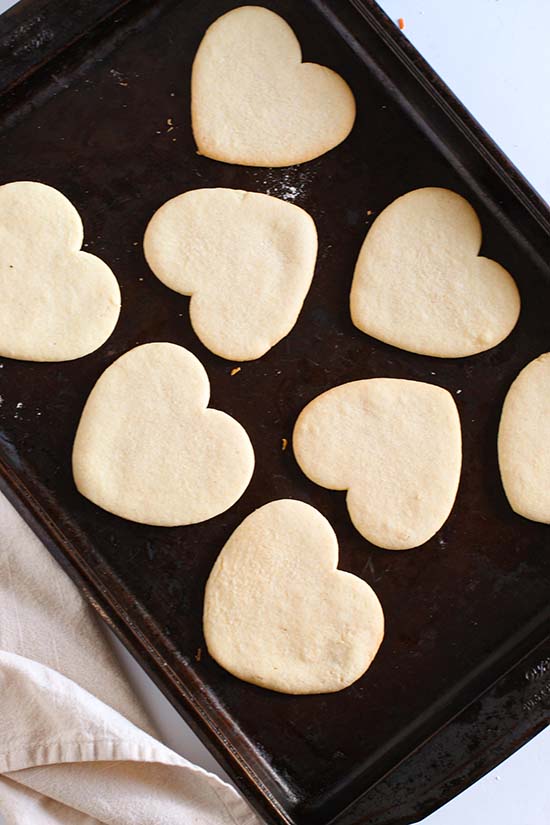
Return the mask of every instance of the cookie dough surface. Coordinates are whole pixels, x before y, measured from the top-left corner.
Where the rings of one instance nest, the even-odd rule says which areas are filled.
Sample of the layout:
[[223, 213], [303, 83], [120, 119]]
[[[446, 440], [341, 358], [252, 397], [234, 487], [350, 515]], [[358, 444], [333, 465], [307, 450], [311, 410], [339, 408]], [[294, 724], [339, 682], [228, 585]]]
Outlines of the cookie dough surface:
[[168, 343], [152, 343], [137, 347], [118, 358], [99, 378], [85, 405], [77, 431], [73, 451], [73, 472], [76, 485], [81, 493], [103, 509], [132, 521], [159, 526], [173, 526], [197, 523], [218, 515], [237, 501], [248, 485], [254, 468], [254, 453], [246, 432], [236, 420], [221, 411], [207, 408], [210, 387], [206, 372], [196, 357], [182, 347]]
[[410, 192], [390, 204], [375, 221], [367, 235], [356, 264], [350, 299], [352, 321], [360, 330], [378, 339], [408, 351], [440, 357], [463, 357], [482, 352], [495, 346], [508, 336], [516, 324], [520, 310], [520, 297], [512, 276], [497, 262], [478, 255], [482, 239], [480, 223], [474, 210], [466, 200], [453, 192], [438, 188], [426, 188]]
[[302, 63], [300, 44], [289, 25], [275, 13], [259, 6], [243, 6], [226, 13], [209, 27], [200, 45], [193, 64], [191, 87], [192, 128], [199, 153], [219, 161], [254, 166], [278, 167], [300, 163], [318, 157], [342, 142], [352, 129], [355, 118], [355, 103], [353, 95], [345, 81], [329, 68], [311, 63]]
[[512, 383], [504, 402], [498, 434], [498, 453], [501, 476], [505, 492], [512, 509], [520, 515], [537, 522], [550, 523], [550, 452], [548, 448], [550, 441], [550, 353], [546, 353], [529, 363]]
[[409, 549], [423, 544], [439, 530], [449, 515], [455, 499], [461, 470], [461, 431], [457, 408], [450, 393], [440, 387], [420, 382], [399, 379], [373, 378], [345, 384], [329, 390], [311, 401], [298, 417], [293, 434], [293, 449], [299, 466], [310, 479], [321, 486], [335, 490], [347, 490], [347, 506], [353, 524], [364, 537], [379, 547], [395, 550]]
[[83, 227], [79, 214], [67, 198], [54, 188], [37, 182], [19, 181], [0, 186], [0, 355], [14, 359], [34, 361], [60, 361], [76, 359], [93, 352], [109, 338], [119, 318], [121, 299], [118, 283], [110, 268], [98, 257], [82, 251]]
[[337, 539], [329, 523], [316, 509], [305, 503], [293, 500], [278, 500], [265, 505], [248, 516], [233, 533], [222, 550], [212, 570], [206, 587], [203, 626], [209, 653], [221, 666], [240, 679], [276, 691], [293, 694], [313, 694], [339, 691], [353, 683], [367, 670], [381, 643], [384, 631], [384, 616], [377, 596], [366, 582], [355, 576], [337, 569], [338, 557]]
[[215, 354], [236, 362], [259, 358], [291, 331], [295, 324], [312, 281], [317, 251], [317, 232], [312, 218], [300, 207], [268, 195], [221, 188], [192, 190], [167, 201], [153, 216], [145, 232], [144, 249], [147, 261], [157, 277], [170, 288], [185, 295], [191, 295], [190, 310], [191, 323], [198, 337]]

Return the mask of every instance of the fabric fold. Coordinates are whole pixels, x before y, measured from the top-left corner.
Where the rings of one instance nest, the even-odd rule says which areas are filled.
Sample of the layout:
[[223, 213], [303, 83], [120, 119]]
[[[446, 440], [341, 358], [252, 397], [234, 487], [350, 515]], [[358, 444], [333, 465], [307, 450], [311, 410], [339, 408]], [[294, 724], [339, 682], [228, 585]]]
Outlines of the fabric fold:
[[97, 619], [70, 580], [0, 494], [0, 812], [8, 825], [181, 825], [259, 825], [260, 821], [233, 787], [168, 748], [154, 737], [154, 728], [127, 681]]

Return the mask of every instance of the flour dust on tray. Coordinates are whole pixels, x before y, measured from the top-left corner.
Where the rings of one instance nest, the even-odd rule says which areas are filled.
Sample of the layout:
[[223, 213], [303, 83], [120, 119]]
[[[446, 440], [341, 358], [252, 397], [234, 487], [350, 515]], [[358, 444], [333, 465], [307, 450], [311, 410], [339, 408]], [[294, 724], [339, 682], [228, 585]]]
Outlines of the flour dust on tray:
[[297, 166], [282, 170], [276, 169], [258, 170], [254, 178], [255, 185], [267, 194], [290, 202], [294, 202], [307, 196], [309, 188], [318, 170], [310, 166], [304, 167]]
[[200, 522], [224, 512], [238, 500], [248, 485], [254, 468], [254, 453], [247, 433], [235, 419], [223, 412], [208, 407], [210, 387], [206, 372], [197, 358], [184, 348], [170, 343], [152, 343], [137, 347], [121, 356], [100, 376], [85, 405], [77, 431], [73, 449], [73, 475], [78, 490], [91, 501], [110, 512], [135, 522], [159, 526], [177, 526]]
[[366, 672], [377, 652], [384, 635], [384, 615], [376, 594], [364, 580], [338, 569], [338, 546], [336, 536], [328, 521], [313, 507], [301, 501], [279, 500], [270, 502], [249, 515], [232, 534], [217, 559], [206, 585], [203, 621], [204, 634], [209, 653], [221, 666], [240, 679], [279, 692], [293, 694], [315, 694], [339, 691], [349, 686]]

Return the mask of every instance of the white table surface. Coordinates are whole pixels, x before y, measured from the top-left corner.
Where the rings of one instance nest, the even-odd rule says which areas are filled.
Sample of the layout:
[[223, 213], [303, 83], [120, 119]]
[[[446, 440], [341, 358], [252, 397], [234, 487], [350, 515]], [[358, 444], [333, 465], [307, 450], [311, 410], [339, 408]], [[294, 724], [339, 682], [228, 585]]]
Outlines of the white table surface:
[[[544, 198], [550, 202], [550, 164], [547, 153], [550, 140], [550, 0], [378, 0], [392, 19], [404, 18], [405, 33]], [[550, 729], [547, 729], [496, 769], [424, 821], [424, 825], [547, 825], [550, 821]], [[224, 777], [223, 771], [126, 651], [114, 640], [115, 647], [132, 682], [156, 721], [165, 742], [191, 760]], [[0, 0], [0, 13], [13, 4], [9, 0]]]

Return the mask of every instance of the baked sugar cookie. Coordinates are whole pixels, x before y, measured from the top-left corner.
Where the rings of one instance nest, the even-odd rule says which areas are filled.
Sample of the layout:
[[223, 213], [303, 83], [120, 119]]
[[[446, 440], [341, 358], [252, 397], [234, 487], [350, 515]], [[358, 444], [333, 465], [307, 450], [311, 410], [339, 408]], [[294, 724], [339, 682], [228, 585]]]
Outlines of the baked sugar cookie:
[[464, 357], [485, 351], [495, 346], [508, 336], [516, 324], [520, 310], [520, 296], [512, 276], [497, 262], [478, 255], [481, 244], [481, 227], [475, 211], [465, 199], [446, 189], [426, 188], [410, 192], [390, 204], [375, 221], [364, 242], [356, 265], [351, 292], [350, 304], [353, 323], [362, 331], [382, 341], [408, 351], [439, 357]]
[[321, 486], [335, 490], [347, 490], [347, 505], [352, 522], [360, 533], [372, 543], [383, 548], [395, 550], [409, 549], [423, 544], [439, 530], [448, 517], [455, 499], [461, 470], [461, 433], [458, 412], [451, 394], [440, 387], [416, 381], [384, 378], [373, 378], [348, 383], [329, 390], [311, 401], [298, 417], [293, 434], [293, 449], [299, 466], [310, 479]]
[[337, 569], [338, 557], [337, 539], [329, 523], [316, 509], [301, 501], [279, 500], [265, 505], [248, 516], [233, 533], [222, 550], [212, 570], [206, 587], [203, 626], [209, 653], [221, 666], [240, 679], [276, 691], [293, 694], [315, 694], [339, 691], [356, 681], [369, 667], [382, 641], [384, 630], [384, 616], [377, 596], [364, 580]]
[[324, 66], [302, 62], [300, 45], [292, 30], [282, 18], [268, 9], [256, 6], [242, 6], [223, 15], [209, 27], [200, 45], [193, 64], [191, 86], [192, 127], [199, 153], [216, 160], [253, 166], [280, 167], [304, 162], [320, 156], [342, 142], [352, 129], [355, 117], [355, 100], [347, 84], [339, 75]]
[[312, 281], [317, 251], [317, 235], [313, 219], [299, 207], [269, 195], [222, 188], [192, 190], [169, 200], [153, 216], [146, 230], [144, 241], [145, 256], [155, 275], [170, 288], [185, 295], [191, 295], [190, 319], [197, 336], [215, 354], [233, 361], [256, 360], [289, 333], [295, 324]]
[[512, 509], [520, 515], [537, 522], [550, 523], [550, 452], [548, 448], [550, 441], [550, 353], [546, 353], [529, 363], [519, 374], [510, 387], [503, 406], [498, 436], [498, 453], [501, 476], [505, 492]]
[[118, 283], [109, 267], [99, 258], [81, 250], [83, 239], [83, 226], [78, 212], [66, 197], [50, 186], [30, 181], [19, 181], [0, 186], [0, 355], [14, 359], [46, 362], [72, 360], [87, 355], [102, 345], [110, 336], [119, 318], [121, 299]]
[[245, 431], [235, 419], [220, 411], [208, 408], [209, 382], [205, 370], [196, 357], [182, 347], [168, 343], [152, 343], [137, 347], [121, 356], [100, 377], [86, 402], [78, 428], [73, 449], [73, 473], [77, 488], [85, 496], [103, 509], [132, 521], [159, 526], [173, 526], [197, 523], [222, 513], [238, 500], [249, 483], [254, 467], [253, 449]]

